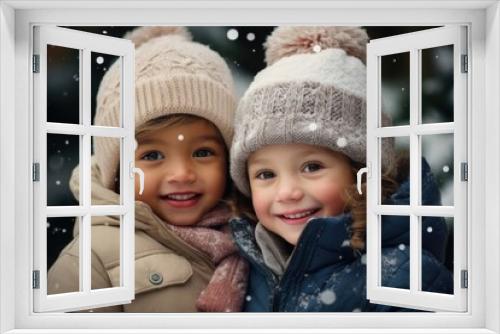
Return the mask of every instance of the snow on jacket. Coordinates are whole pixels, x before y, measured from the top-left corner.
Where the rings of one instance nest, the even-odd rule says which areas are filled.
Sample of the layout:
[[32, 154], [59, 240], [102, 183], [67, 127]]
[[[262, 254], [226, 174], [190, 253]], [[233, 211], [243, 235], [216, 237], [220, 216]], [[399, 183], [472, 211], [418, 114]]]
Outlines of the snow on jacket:
[[[249, 260], [251, 267], [245, 307], [246, 312], [303, 312], [400, 311], [407, 310], [384, 305], [371, 304], [366, 298], [366, 255], [361, 252], [355, 252], [349, 247], [351, 215], [347, 213], [332, 217], [311, 219], [301, 235], [295, 249], [287, 249], [287, 244], [283, 239], [268, 231], [259, 224], [255, 225], [241, 218], [232, 219], [231, 226], [236, 242], [242, 254]], [[382, 221], [382, 240], [381, 261], [382, 286], [409, 289], [409, 224], [408, 217], [396, 216], [383, 216]], [[452, 275], [442, 263], [447, 233], [446, 224], [442, 218], [424, 217], [422, 227], [422, 286], [424, 291], [453, 294], [453, 282]], [[428, 165], [423, 159], [423, 205], [440, 204], [440, 194]], [[406, 180], [391, 197], [389, 201], [393, 204], [409, 204], [409, 185]], [[279, 267], [285, 258], [285, 265]]]

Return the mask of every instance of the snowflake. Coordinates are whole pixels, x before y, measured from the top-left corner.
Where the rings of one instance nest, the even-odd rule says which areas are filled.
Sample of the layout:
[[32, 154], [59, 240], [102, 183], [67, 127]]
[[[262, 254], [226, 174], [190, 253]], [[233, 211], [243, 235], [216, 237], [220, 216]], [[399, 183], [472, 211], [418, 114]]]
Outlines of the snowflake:
[[227, 38], [230, 40], [236, 40], [238, 38], [239, 34], [237, 30], [235, 29], [229, 29], [227, 32]]
[[325, 290], [320, 293], [319, 298], [322, 303], [326, 305], [330, 305], [334, 303], [336, 299], [336, 295], [335, 292], [329, 289], [327, 290]]
[[337, 139], [337, 146], [341, 148], [345, 147], [346, 145], [347, 147], [347, 139], [343, 137], [341, 137]]

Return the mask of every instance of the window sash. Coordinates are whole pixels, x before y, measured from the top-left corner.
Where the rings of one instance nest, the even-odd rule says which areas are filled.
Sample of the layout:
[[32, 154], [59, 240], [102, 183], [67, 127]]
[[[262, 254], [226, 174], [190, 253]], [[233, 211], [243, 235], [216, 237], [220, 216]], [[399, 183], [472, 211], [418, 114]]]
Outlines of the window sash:
[[[460, 180], [460, 172], [458, 167], [463, 162], [467, 162], [466, 118], [467, 96], [467, 76], [461, 73], [461, 55], [466, 53], [466, 28], [461, 26], [451, 26], [374, 40], [368, 44], [367, 54], [367, 163], [370, 167], [370, 174], [368, 178], [367, 209], [367, 295], [371, 302], [434, 311], [458, 311], [463, 312], [467, 310], [467, 289], [461, 288], [461, 270], [467, 270], [467, 226], [466, 222], [467, 210], [467, 183]], [[420, 50], [446, 45], [454, 45], [454, 122], [430, 124], [418, 124], [421, 104]], [[454, 295], [449, 295], [420, 291], [422, 271], [421, 262], [422, 247], [421, 242], [421, 216], [435, 216], [454, 217], [454, 260], [453, 271]], [[419, 135], [454, 133], [454, 139], [454, 206], [446, 206], [432, 207], [419, 205], [421, 194], [421, 146], [419, 142]], [[381, 218], [382, 214], [397, 215], [405, 215], [410, 217], [410, 290], [404, 290], [381, 286]], [[410, 52], [410, 124], [406, 126], [379, 127], [381, 114], [381, 56]], [[381, 181], [380, 169], [381, 153], [380, 138], [410, 136], [410, 204], [396, 206], [380, 205]]]
[[[39, 163], [40, 181], [33, 184], [34, 196], [34, 269], [39, 271], [39, 289], [33, 289], [33, 303], [35, 312], [57, 311], [72, 311], [101, 306], [128, 303], [134, 296], [134, 194], [133, 174], [128, 170], [133, 168], [134, 155], [134, 81], [134, 46], [130, 41], [57, 27], [47, 26], [35, 27], [34, 40], [34, 52], [40, 56], [40, 72], [33, 75], [34, 87], [34, 161]], [[80, 82], [79, 124], [70, 124], [47, 122], [47, 45], [52, 45], [79, 50], [80, 60]], [[79, 284], [80, 288], [78, 292], [47, 295], [47, 240], [46, 219], [50, 217], [79, 217]], [[47, 134], [79, 135], [80, 141], [79, 159], [80, 178], [80, 198], [78, 206], [47, 206]], [[121, 109], [123, 128], [116, 128], [91, 125], [91, 51], [118, 56], [121, 60]], [[120, 227], [120, 287], [95, 290], [91, 290], [91, 216], [108, 214], [120, 215], [122, 223]], [[91, 205], [91, 136], [101, 136], [117, 138], [122, 142], [120, 156], [120, 176], [122, 204], [106, 206]]]

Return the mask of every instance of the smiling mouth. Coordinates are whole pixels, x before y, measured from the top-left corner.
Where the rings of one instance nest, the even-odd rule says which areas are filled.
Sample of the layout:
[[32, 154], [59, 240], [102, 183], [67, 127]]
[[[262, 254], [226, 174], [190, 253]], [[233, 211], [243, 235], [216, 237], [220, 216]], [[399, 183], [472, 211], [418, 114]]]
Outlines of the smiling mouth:
[[172, 193], [162, 196], [161, 195], [161, 199], [171, 206], [175, 208], [187, 208], [195, 206], [198, 202], [202, 195], [202, 194], [198, 193], [190, 192], [188, 193]]
[[286, 214], [278, 215], [278, 217], [282, 219], [285, 223], [290, 224], [299, 224], [304, 223], [316, 213], [321, 209], [319, 208], [314, 208], [316, 209], [311, 209], [304, 211], [297, 212]]

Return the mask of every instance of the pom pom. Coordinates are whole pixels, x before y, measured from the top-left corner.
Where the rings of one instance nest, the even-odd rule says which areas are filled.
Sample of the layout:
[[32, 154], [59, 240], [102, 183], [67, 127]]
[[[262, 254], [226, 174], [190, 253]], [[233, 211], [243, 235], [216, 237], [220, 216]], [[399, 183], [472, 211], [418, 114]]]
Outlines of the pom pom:
[[131, 40], [135, 45], [136, 48], [147, 42], [152, 39], [158, 37], [165, 35], [175, 35], [180, 37], [186, 40], [191, 40], [192, 37], [189, 31], [185, 27], [175, 26], [166, 27], [160, 26], [146, 26], [144, 27], [139, 27], [125, 34], [124, 38]]
[[347, 54], [358, 58], [365, 64], [366, 52], [366, 45], [369, 39], [365, 30], [359, 27], [310, 27], [304, 26], [300, 27], [294, 26], [277, 27], [267, 39], [264, 45], [266, 52], [265, 60], [268, 66], [282, 58], [296, 54], [312, 53], [316, 53], [329, 48], [336, 48], [343, 49]]

